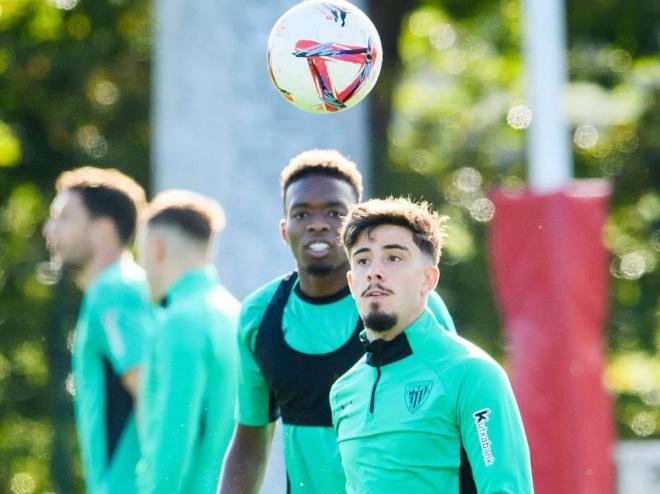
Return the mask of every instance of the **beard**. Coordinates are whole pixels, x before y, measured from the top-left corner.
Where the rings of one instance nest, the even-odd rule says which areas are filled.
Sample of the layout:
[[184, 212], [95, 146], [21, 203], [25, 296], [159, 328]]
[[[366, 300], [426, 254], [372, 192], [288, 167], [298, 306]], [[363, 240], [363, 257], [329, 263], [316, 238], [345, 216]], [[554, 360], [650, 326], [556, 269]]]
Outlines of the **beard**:
[[364, 319], [365, 326], [375, 332], [382, 333], [390, 330], [395, 327], [398, 321], [398, 318], [396, 314], [386, 313], [378, 309], [378, 307], [373, 307]]
[[305, 268], [306, 273], [312, 276], [321, 277], [329, 276], [333, 271], [333, 267], [331, 264], [323, 262], [319, 262], [317, 263], [312, 263]]

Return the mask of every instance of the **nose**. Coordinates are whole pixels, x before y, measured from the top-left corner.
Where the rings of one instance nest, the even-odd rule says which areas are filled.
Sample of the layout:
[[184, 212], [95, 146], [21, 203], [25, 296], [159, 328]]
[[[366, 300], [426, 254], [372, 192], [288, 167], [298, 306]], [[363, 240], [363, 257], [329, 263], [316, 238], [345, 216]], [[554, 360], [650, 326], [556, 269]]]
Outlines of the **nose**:
[[367, 278], [370, 283], [384, 281], [384, 275], [381, 263], [376, 260], [372, 260], [369, 265], [367, 272]]
[[43, 226], [42, 230], [42, 234], [47, 243], [49, 241], [52, 234], [53, 224], [53, 220], [49, 218]]
[[330, 230], [330, 226], [323, 216], [324, 215], [318, 214], [313, 216], [307, 226], [307, 230], [312, 233], [321, 233], [326, 232]]

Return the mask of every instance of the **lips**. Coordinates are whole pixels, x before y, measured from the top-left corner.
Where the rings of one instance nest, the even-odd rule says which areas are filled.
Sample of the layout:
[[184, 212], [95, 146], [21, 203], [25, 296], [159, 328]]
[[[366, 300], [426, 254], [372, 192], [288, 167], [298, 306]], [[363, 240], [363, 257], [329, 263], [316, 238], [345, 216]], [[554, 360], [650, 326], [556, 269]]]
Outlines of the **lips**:
[[368, 287], [365, 291], [363, 291], [361, 296], [365, 298], [371, 298], [373, 299], [382, 298], [390, 295], [394, 293], [390, 290], [380, 285], [375, 285], [377, 286], [372, 286]]
[[333, 246], [331, 243], [325, 240], [314, 240], [305, 244], [304, 248], [306, 252], [310, 255], [314, 257], [321, 257], [325, 256], [330, 253]]

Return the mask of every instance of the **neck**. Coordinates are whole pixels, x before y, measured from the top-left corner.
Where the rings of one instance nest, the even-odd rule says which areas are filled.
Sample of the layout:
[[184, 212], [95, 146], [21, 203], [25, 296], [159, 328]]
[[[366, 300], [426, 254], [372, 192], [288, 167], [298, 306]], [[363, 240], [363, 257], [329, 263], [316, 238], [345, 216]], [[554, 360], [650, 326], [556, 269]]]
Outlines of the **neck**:
[[370, 342], [379, 339], [387, 341], [391, 341], [413, 324], [421, 315], [425, 309], [425, 305], [422, 305], [407, 318], [403, 320], [391, 329], [383, 332], [378, 332], [374, 331], [369, 328], [365, 328], [367, 337]]
[[110, 247], [102, 251], [95, 253], [91, 260], [81, 269], [77, 277], [77, 281], [80, 287], [84, 290], [96, 279], [99, 274], [109, 266], [119, 260], [125, 255], [130, 256], [128, 252], [124, 250], [123, 246], [117, 246], [115, 247]]
[[198, 259], [192, 260], [192, 259], [185, 262], [180, 262], [170, 265], [163, 277], [163, 286], [164, 288], [161, 297], [166, 295], [169, 290], [185, 275], [190, 271], [202, 268], [208, 264], [208, 259]]
[[300, 286], [303, 292], [310, 297], [325, 297], [336, 293], [343, 289], [347, 286], [347, 279], [346, 274], [350, 268], [347, 262], [342, 264], [326, 276], [315, 276], [307, 273], [298, 267]]

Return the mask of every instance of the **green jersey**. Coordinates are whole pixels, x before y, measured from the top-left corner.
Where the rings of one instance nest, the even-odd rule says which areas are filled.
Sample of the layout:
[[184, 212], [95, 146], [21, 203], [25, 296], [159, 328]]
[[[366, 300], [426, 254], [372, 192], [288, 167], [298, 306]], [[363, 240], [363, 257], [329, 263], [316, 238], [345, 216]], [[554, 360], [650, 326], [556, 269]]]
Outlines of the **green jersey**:
[[440, 330], [431, 314], [426, 311], [394, 340], [366, 342], [367, 353], [350, 371], [336, 381], [331, 390], [330, 400], [339, 448], [347, 479], [346, 489], [348, 493], [371, 494], [402, 492], [455, 494], [466, 492], [489, 494], [527, 494], [533, 492], [529, 453], [521, 419], [508, 379], [499, 365], [480, 349], [456, 335]]
[[241, 305], [226, 289], [219, 285], [216, 271], [213, 265], [187, 272], [168, 290], [158, 326], [148, 341], [140, 397], [139, 418], [142, 459], [138, 471], [140, 492], [152, 494], [162, 493], [214, 494], [216, 488], [224, 455], [234, 429], [234, 414], [237, 380], [236, 324]]
[[153, 315], [149, 304], [145, 275], [141, 268], [128, 258], [124, 257], [104, 270], [87, 289], [83, 298], [76, 328], [72, 362], [75, 387], [75, 408], [77, 429], [87, 490], [91, 494], [111, 494], [119, 492], [129, 494], [136, 492], [135, 479], [135, 469], [140, 455], [134, 415], [133, 399], [121, 382], [121, 376], [139, 364], [142, 357], [143, 345], [148, 331], [153, 323]]
[[[312, 298], [304, 294], [297, 280], [285, 304], [281, 318], [281, 329], [286, 343], [292, 351], [325, 359], [333, 352], [345, 346], [348, 340], [353, 337], [359, 317], [355, 303], [347, 287], [335, 295], [319, 298]], [[297, 425], [284, 421], [283, 426], [284, 457], [291, 493], [324, 493], [331, 494], [344, 492], [345, 479], [337, 447], [335, 432], [331, 426]], [[248, 426], [265, 426], [277, 418], [279, 412], [273, 410], [272, 392], [254, 354], [259, 331], [266, 311], [279, 288], [283, 278], [278, 278], [247, 297], [243, 303], [239, 324], [239, 344], [240, 364], [237, 420], [240, 424]], [[429, 300], [429, 305], [440, 323], [454, 331], [453, 321], [440, 297], [435, 292]], [[314, 380], [314, 376], [300, 376], [304, 380]], [[267, 347], [263, 352], [269, 354]], [[323, 399], [327, 403], [327, 394]]]

